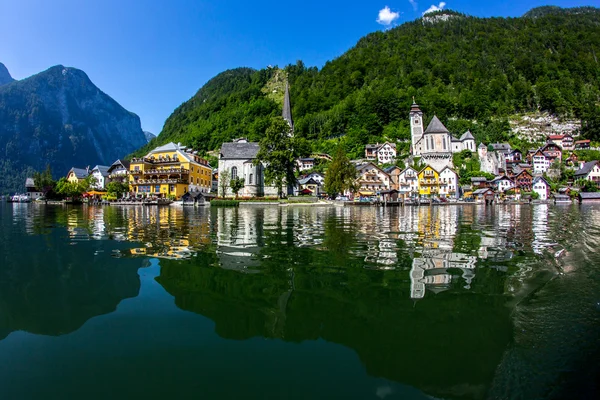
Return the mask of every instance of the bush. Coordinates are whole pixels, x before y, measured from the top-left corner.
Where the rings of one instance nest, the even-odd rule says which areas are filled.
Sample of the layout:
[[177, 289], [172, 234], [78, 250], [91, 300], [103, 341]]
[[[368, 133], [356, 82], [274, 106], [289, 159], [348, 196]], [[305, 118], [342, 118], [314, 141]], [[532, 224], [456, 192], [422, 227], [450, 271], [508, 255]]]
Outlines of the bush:
[[240, 202], [241, 201], [233, 200], [213, 200], [210, 202], [211, 206], [222, 207], [238, 207]]

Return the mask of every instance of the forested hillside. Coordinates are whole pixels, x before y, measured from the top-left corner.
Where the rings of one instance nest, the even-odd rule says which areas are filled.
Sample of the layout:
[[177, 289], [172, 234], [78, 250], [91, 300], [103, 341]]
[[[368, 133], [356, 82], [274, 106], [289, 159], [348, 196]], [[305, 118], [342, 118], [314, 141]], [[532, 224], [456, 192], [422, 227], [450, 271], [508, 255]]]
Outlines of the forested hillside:
[[[531, 11], [521, 18], [476, 18], [449, 11], [432, 14], [384, 32], [375, 32], [366, 36], [342, 56], [326, 64], [322, 69], [308, 68], [300, 61], [284, 68], [290, 82], [296, 135], [311, 139], [315, 150], [330, 151], [341, 138], [351, 156], [363, 154], [363, 144], [388, 139], [409, 139], [408, 112], [413, 96], [430, 119], [435, 113], [456, 134], [470, 128], [478, 141], [507, 140], [510, 133], [507, 117], [515, 114], [534, 111], [546, 111], [559, 115], [581, 118], [587, 135], [597, 134], [600, 97], [600, 10], [596, 8], [561, 9], [556, 7], [542, 7]], [[191, 99], [179, 107], [168, 119], [160, 136], [150, 143], [149, 147], [169, 141], [178, 141], [206, 151], [219, 148], [222, 142], [242, 135], [256, 141], [262, 135], [271, 116], [280, 114], [281, 107], [265, 87], [281, 75], [276, 68], [257, 70], [242, 68], [224, 72], [212, 79]]]

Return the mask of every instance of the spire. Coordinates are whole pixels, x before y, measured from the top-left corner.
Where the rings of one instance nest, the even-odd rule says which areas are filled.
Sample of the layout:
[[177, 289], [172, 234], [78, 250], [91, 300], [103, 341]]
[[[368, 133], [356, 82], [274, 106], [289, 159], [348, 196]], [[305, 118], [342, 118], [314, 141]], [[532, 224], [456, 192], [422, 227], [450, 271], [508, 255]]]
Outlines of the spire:
[[289, 86], [287, 82], [286, 83], [283, 106], [282, 117], [287, 121], [291, 128], [293, 133], [294, 126], [293, 123], [290, 98], [289, 90]]
[[418, 105], [415, 101], [414, 95], [413, 98], [412, 96], [413, 102], [411, 106], [410, 113], [422, 113]]

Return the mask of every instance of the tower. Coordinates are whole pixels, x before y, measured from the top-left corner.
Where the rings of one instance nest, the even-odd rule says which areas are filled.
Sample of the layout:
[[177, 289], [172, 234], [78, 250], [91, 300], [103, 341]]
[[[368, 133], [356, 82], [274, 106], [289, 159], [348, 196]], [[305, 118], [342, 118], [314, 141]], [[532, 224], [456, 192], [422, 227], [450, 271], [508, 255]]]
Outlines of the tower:
[[414, 156], [419, 156], [421, 153], [419, 141], [422, 139], [424, 130], [423, 125], [423, 120], [422, 118], [423, 114], [419, 107], [415, 102], [413, 96], [413, 103], [411, 107], [410, 114], [411, 142], [411, 151]]
[[282, 116], [288, 123], [291, 129], [291, 136], [293, 136], [294, 130], [294, 126], [292, 117], [291, 104], [289, 90], [289, 86], [287, 82], [286, 83], [285, 92], [284, 96], [283, 105]]

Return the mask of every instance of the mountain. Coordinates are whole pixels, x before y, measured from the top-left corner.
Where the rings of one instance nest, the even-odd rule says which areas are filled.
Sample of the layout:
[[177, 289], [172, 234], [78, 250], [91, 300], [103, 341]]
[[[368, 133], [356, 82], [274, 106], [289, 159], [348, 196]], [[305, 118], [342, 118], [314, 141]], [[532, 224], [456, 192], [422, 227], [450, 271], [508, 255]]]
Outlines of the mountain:
[[457, 135], [470, 129], [478, 141], [508, 140], [512, 137], [508, 119], [516, 114], [538, 111], [581, 119], [600, 114], [598, 103], [600, 96], [600, 9], [590, 7], [582, 9], [554, 9], [538, 10], [519, 18], [477, 18], [450, 11], [434, 13], [385, 31], [374, 32], [360, 39], [356, 45], [338, 58], [328, 62], [320, 69], [307, 67], [300, 61], [283, 69], [269, 68], [258, 70], [243, 68], [225, 71], [209, 81], [189, 100], [176, 109], [167, 120], [161, 133], [152, 145], [175, 141], [206, 151], [218, 149], [223, 141], [245, 136], [253, 140], [260, 138], [270, 117], [281, 114], [281, 97], [273, 96], [281, 90], [271, 87], [283, 76], [289, 79], [296, 135], [308, 138], [316, 151], [330, 152], [341, 137], [350, 157], [364, 155], [364, 143], [388, 140], [400, 140], [400, 151], [408, 150], [408, 143], [401, 143], [410, 137], [408, 114], [413, 96], [429, 119], [435, 114]]
[[55, 177], [64, 176], [72, 166], [83, 168], [100, 164], [108, 165], [147, 143], [138, 116], [126, 110], [94, 85], [83, 71], [58, 65], [36, 75], [0, 87], [0, 147], [2, 154], [0, 161], [0, 192], [5, 193], [23, 189], [26, 175], [35, 170], [42, 170], [49, 164]]
[[156, 138], [156, 135], [148, 131], [143, 131], [145, 137], [147, 142], [149, 142], [153, 139]]
[[0, 86], [13, 82], [14, 80], [11, 76], [8, 70], [4, 64], [0, 63]]

